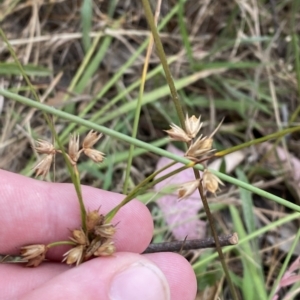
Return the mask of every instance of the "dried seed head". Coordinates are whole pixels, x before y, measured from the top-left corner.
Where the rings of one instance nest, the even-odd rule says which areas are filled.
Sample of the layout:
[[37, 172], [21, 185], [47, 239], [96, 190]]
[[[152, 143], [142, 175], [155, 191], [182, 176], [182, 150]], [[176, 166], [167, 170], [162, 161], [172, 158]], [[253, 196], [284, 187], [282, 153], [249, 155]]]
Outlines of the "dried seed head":
[[190, 158], [198, 158], [204, 155], [209, 153], [209, 152], [213, 151], [212, 147], [213, 141], [213, 139], [207, 137], [203, 137], [201, 136], [192, 144], [191, 144], [185, 155], [186, 156]]
[[53, 160], [54, 154], [49, 154], [43, 158], [33, 169], [36, 173], [36, 177], [42, 175], [43, 179], [44, 179], [46, 175], [47, 175], [49, 171]]
[[70, 136], [69, 145], [68, 153], [70, 160], [71, 164], [74, 165], [76, 164], [80, 155], [79, 148], [79, 136], [78, 134], [74, 134]]
[[171, 140], [178, 141], [188, 142], [192, 140], [191, 139], [183, 129], [178, 126], [174, 124], [172, 124], [170, 125], [171, 129], [169, 130], [165, 130], [163, 131], [167, 132]]
[[38, 257], [41, 255], [45, 255], [48, 249], [46, 245], [38, 244], [36, 245], [32, 245], [21, 247], [20, 250], [21, 256], [25, 259], [30, 260]]
[[110, 238], [115, 234], [116, 230], [114, 225], [112, 224], [102, 224], [104, 225], [96, 226], [94, 232], [94, 233], [99, 236], [101, 237]]
[[101, 246], [92, 254], [95, 256], [109, 256], [115, 253], [116, 249], [113, 241], [109, 240], [108, 240], [101, 244]]
[[219, 184], [221, 185], [225, 185], [224, 184], [217, 176], [213, 174], [209, 171], [208, 170], [204, 170], [203, 177], [203, 185], [204, 189], [214, 194], [219, 188]]
[[45, 257], [45, 252], [44, 254], [40, 254], [40, 255], [32, 259], [30, 259], [26, 265], [26, 267], [36, 267], [38, 266], [44, 261]]
[[178, 190], [178, 200], [182, 200], [182, 199], [186, 198], [194, 193], [194, 191], [198, 188], [200, 181], [200, 179], [196, 179], [198, 180], [195, 180], [182, 184]]
[[98, 163], [103, 161], [104, 157], [104, 153], [101, 152], [95, 149], [87, 148], [85, 149], [83, 149], [84, 154], [90, 158], [95, 162]]
[[39, 139], [39, 140], [36, 141], [35, 149], [38, 153], [45, 154], [55, 154], [56, 152], [55, 148], [54, 148], [53, 144], [52, 144], [47, 141]]
[[186, 115], [185, 126], [187, 135], [191, 138], [195, 138], [195, 137], [201, 128], [203, 123], [200, 123], [200, 120], [201, 116], [198, 117], [200, 118], [197, 118], [193, 115], [192, 117], [188, 118], [188, 115]]
[[83, 255], [84, 247], [82, 244], [71, 249], [64, 254], [62, 255], [66, 257], [62, 260], [62, 262], [67, 261], [65, 262], [69, 265], [76, 263], [76, 265], [79, 265], [81, 263]]
[[88, 247], [85, 252], [84, 259], [85, 260], [89, 259], [93, 254], [94, 256], [94, 252], [97, 251], [98, 248], [102, 245], [104, 241], [102, 239], [98, 238], [94, 238], [91, 242], [89, 246]]
[[73, 241], [81, 245], [85, 245], [88, 244], [88, 240], [85, 234], [82, 229], [79, 230], [77, 229], [73, 230], [72, 233], [73, 237], [69, 238]]
[[86, 226], [88, 231], [94, 230], [95, 226], [99, 225], [103, 225], [102, 224], [104, 220], [104, 216], [101, 214], [99, 214], [99, 210], [93, 210], [95, 211], [88, 212], [86, 218]]
[[92, 130], [88, 133], [88, 134], [83, 141], [82, 146], [85, 149], [93, 147], [93, 145], [104, 135], [101, 133], [97, 133], [96, 131]]

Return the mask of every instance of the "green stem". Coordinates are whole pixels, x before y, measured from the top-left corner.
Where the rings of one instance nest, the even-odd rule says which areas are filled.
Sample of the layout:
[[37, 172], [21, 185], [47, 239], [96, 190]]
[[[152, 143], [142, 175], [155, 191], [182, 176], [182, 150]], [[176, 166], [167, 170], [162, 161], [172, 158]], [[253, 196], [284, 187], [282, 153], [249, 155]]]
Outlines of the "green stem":
[[82, 195], [80, 179], [78, 171], [76, 166], [76, 168], [74, 174], [74, 184], [76, 191], [80, 207], [81, 220], [82, 228], [85, 233], [87, 232], [86, 221], [86, 209], [83, 201], [83, 197]]
[[[153, 36], [150, 36], [149, 43], [147, 50], [144, 66], [143, 66], [141, 82], [140, 86], [138, 99], [137, 104], [135, 111], [135, 115], [132, 133], [132, 138], [136, 138], [137, 134], [140, 117], [140, 113], [143, 100], [144, 89], [147, 73], [150, 58], [153, 46]], [[132, 144], [131, 143], [128, 156], [127, 163], [125, 178], [123, 189], [123, 194], [127, 194], [128, 188], [129, 177], [132, 163], [134, 149], [134, 145]], [[157, 24], [157, 20], [158, 16], [157, 15], [156, 22], [156, 26]]]
[[66, 245], [75, 246], [76, 244], [75, 242], [71, 241], [59, 241], [55, 242], [47, 244], [47, 247], [50, 248], [51, 248], [59, 246]]
[[277, 139], [284, 135], [289, 134], [293, 132], [298, 131], [300, 130], [300, 126], [296, 126], [298, 127], [288, 128], [275, 133], [264, 136], [265, 137], [258, 138], [254, 140], [248, 141], [244, 143], [215, 153], [215, 156], [220, 157], [224, 156], [228, 154], [242, 149], [247, 148], [253, 145], [259, 144], [273, 139]]
[[80, 178], [79, 173], [76, 164], [75, 167], [71, 165], [68, 155], [66, 153], [61, 141], [55, 131], [55, 138], [61, 151], [62, 156], [63, 155], [65, 163], [66, 163], [70, 176], [76, 192], [80, 208], [81, 220], [82, 228], [85, 233], [86, 231], [86, 211], [83, 200], [81, 188]]
[[[230, 276], [227, 265], [226, 264], [224, 256], [220, 243], [218, 235], [215, 227], [215, 223], [209, 207], [207, 199], [205, 194], [203, 188], [202, 184], [200, 184], [198, 189], [201, 196], [202, 201], [205, 212], [207, 217], [209, 221], [209, 223], [216, 246], [216, 249], [218, 253], [225, 275], [228, 284], [232, 295], [233, 299], [238, 300], [237, 294]], [[195, 176], [198, 180], [200, 177], [199, 172], [195, 170], [194, 169]]]
[[[51, 131], [52, 135], [59, 146], [64, 158], [67, 165], [73, 181], [77, 194], [80, 205], [81, 216], [82, 222], [82, 227], [85, 232], [86, 226], [85, 222], [86, 218], [86, 211], [83, 202], [81, 191], [81, 186], [79, 178], [77, 168], [76, 170], [77, 172], [74, 177], [74, 173], [72, 167], [65, 152], [62, 144], [60, 141], [50, 117], [47, 115], [45, 110], [42, 110], [45, 119]], [[0, 27], [0, 35], [5, 42], [14, 60], [26, 82], [36, 101], [36, 102], [41, 104], [39, 98], [24, 69], [17, 57], [14, 51], [4, 33]]]
[[[23, 67], [15, 53], [14, 49], [11, 46], [5, 34], [2, 29], [1, 27], [0, 30], [0, 35], [6, 44], [7, 47], [16, 64], [25, 80], [31, 92], [36, 100], [36, 101], [40, 102], [40, 100], [33, 86]], [[48, 115], [47, 117], [47, 121], [51, 121], [48, 119]]]
[[[19, 95], [10, 92], [4, 89], [0, 88], [0, 95], [10, 98], [25, 105], [39, 109], [46, 112], [78, 124], [105, 134], [113, 138], [134, 144], [137, 147], [143, 148], [160, 156], [166, 157], [172, 160], [186, 165], [193, 162], [186, 158], [174, 154], [145, 142], [131, 138], [131, 137], [115, 131], [106, 127], [88, 121], [54, 108]], [[223, 173], [213, 170], [208, 170], [210, 171], [222, 180], [247, 190], [253, 193], [276, 202], [295, 211], [300, 212], [300, 206], [293, 203], [256, 187], [251, 184], [249, 184], [229, 176]], [[271, 135], [271, 136], [287, 134], [293, 132], [300, 131], [300, 126], [295, 127], [283, 130]], [[194, 168], [198, 170], [203, 170], [203, 166], [197, 164]]]
[[110, 222], [119, 210], [121, 208], [127, 203], [133, 199], [139, 192], [139, 190], [144, 188], [145, 185], [153, 179], [160, 173], [170, 167], [176, 163], [177, 162], [172, 162], [155, 172], [150, 175], [136, 186], [122, 201], [120, 204], [119, 204], [108, 213], [105, 218], [105, 223], [110, 223]]
[[168, 83], [173, 101], [175, 106], [180, 123], [183, 129], [185, 129], [184, 116], [181, 105], [175, 85], [169, 68], [164, 50], [162, 43], [160, 39], [158, 31], [155, 23], [150, 5], [148, 0], [142, 0], [142, 2], [144, 9], [146, 18], [152, 33], [158, 55], [159, 57], [165, 73], [166, 79]]
[[134, 197], [136, 197], [139, 195], [144, 193], [145, 191], [159, 183], [181, 172], [189, 168], [193, 167], [194, 166], [190, 164], [176, 169], [169, 173], [154, 180], [148, 183], [142, 184], [140, 188], [138, 190], [135, 188], [136, 193], [133, 194]]
[[[183, 111], [181, 105], [169, 67], [167, 61], [161, 40], [160, 39], [154, 20], [150, 5], [148, 0], [142, 0], [143, 5], [146, 17], [152, 33], [155, 43], [157, 52], [164, 70], [166, 77], [170, 90], [173, 102], [175, 106], [181, 125], [182, 129], [185, 130], [185, 124]], [[207, 201], [201, 197], [208, 218], [212, 231], [215, 241], [217, 250], [220, 256], [220, 258], [231, 292], [234, 299], [238, 299], [230, 277], [228, 269], [225, 263], [224, 257], [222, 253], [222, 249], [219, 242], [218, 237], [213, 224], [214, 223]], [[194, 170], [195, 176], [196, 178], [200, 178], [200, 175], [198, 171]], [[198, 191], [200, 192], [201, 187]]]

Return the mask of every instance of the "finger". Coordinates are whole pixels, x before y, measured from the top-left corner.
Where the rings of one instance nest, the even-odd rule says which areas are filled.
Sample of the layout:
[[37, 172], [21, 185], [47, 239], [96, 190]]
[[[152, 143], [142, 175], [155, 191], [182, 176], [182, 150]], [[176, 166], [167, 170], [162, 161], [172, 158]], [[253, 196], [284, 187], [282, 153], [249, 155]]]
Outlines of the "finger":
[[[78, 201], [73, 184], [67, 184], [49, 183], [35, 180], [8, 172], [0, 170], [0, 203], [1, 207], [0, 214], [1, 225], [0, 230], [0, 253], [17, 253], [20, 246], [31, 244], [45, 244], [56, 241], [65, 240], [70, 236], [70, 229], [80, 228], [80, 214]], [[152, 236], [153, 226], [151, 215], [146, 207], [137, 200], [133, 200], [122, 208], [113, 220], [113, 224], [117, 224], [117, 231], [114, 238], [117, 251], [142, 252], [146, 248], [150, 241]], [[82, 191], [83, 197], [87, 210], [91, 211], [100, 208], [100, 213], [105, 214], [118, 204], [125, 197], [122, 195], [85, 186], [82, 186]], [[51, 258], [61, 259], [61, 254], [67, 250], [63, 247], [48, 253]]]
[[[112, 257], [97, 258], [83, 264], [78, 267], [70, 268], [69, 270], [58, 275], [41, 285], [40, 277], [50, 279], [47, 270], [51, 265], [44, 265], [44, 268], [28, 269], [24, 269], [22, 274], [15, 268], [11, 271], [11, 275], [16, 283], [21, 282], [29, 276], [25, 273], [39, 272], [35, 275], [40, 281], [37, 285], [31, 284], [17, 294], [12, 295], [7, 285], [2, 292], [6, 299], [14, 298], [19, 300], [24, 292], [29, 292], [23, 299], [44, 299], [46, 294], [48, 299], [113, 299], [132, 300], [139, 299], [158, 300], [162, 299], [183, 300], [190, 300], [195, 299], [196, 289], [196, 281], [192, 268], [184, 258], [179, 255], [171, 253], [161, 253], [157, 254], [141, 255], [130, 253], [118, 253]], [[34, 284], [34, 275], [31, 281]]]
[[182, 256], [176, 253], [157, 253], [153, 254], [145, 254], [145, 257], [156, 263], [166, 276], [171, 292], [171, 299], [188, 299], [195, 299], [197, 290], [197, 283], [196, 279], [195, 274], [189, 262]]
[[[34, 290], [53, 278], [71, 269], [70, 267], [64, 264], [58, 263], [49, 263], [45, 262], [37, 268], [25, 268], [24, 266], [17, 264], [0, 264], [0, 288], [1, 292], [0, 299], [21, 299], [21, 296]], [[46, 300], [46, 297], [41, 298]]]

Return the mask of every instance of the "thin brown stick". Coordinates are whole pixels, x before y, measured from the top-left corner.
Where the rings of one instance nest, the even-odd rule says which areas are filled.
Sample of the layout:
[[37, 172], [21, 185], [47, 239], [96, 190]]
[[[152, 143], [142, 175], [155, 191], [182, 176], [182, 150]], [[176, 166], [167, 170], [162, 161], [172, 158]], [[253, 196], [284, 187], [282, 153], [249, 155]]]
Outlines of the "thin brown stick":
[[[193, 250], [198, 249], [211, 248], [216, 247], [215, 241], [213, 237], [202, 239], [198, 239], [179, 241], [168, 242], [158, 243], [151, 243], [143, 253], [144, 254], [148, 253], [165, 252], [179, 252], [182, 250]], [[238, 237], [237, 233], [233, 233], [225, 236], [218, 236], [219, 242], [221, 247], [225, 246], [234, 245], [238, 244]]]
[[[183, 250], [192, 250], [210, 248], [215, 248], [215, 241], [213, 237], [208, 237], [210, 238], [188, 240], [168, 242], [158, 243], [154, 243], [150, 244], [147, 248], [142, 254], [150, 253], [163, 252], [180, 252]], [[237, 233], [227, 235], [223, 236], [218, 236], [221, 247], [227, 246], [234, 245], [238, 244], [238, 237]], [[14, 255], [0, 254], [0, 263], [23, 263], [28, 261], [19, 255]]]

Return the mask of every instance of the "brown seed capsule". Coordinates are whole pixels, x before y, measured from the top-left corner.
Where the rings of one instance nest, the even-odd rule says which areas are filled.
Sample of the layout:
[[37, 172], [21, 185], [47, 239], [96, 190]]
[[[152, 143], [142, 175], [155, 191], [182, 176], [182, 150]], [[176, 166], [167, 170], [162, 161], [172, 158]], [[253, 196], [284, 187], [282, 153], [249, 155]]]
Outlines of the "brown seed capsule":
[[44, 179], [45, 177], [49, 172], [53, 159], [54, 155], [52, 154], [50, 154], [46, 156], [32, 169], [36, 172], [36, 177], [41, 175], [43, 178]]
[[77, 229], [73, 230], [72, 233], [73, 237], [69, 238], [73, 241], [81, 245], [85, 245], [88, 244], [88, 240], [85, 234], [82, 229], [79, 230]]
[[182, 184], [178, 190], [178, 200], [181, 200], [188, 197], [193, 194], [198, 187], [199, 187], [200, 179], [196, 179], [198, 180], [195, 180]]
[[101, 152], [95, 149], [89, 148], [84, 148], [83, 150], [84, 154], [90, 158], [95, 162], [98, 163], [103, 161], [104, 159], [104, 153]]
[[115, 225], [109, 224], [102, 224], [104, 225], [96, 226], [93, 232], [97, 235], [101, 237], [110, 238], [115, 234], [116, 230], [114, 226]]
[[101, 133], [99, 133], [93, 130], [91, 130], [88, 134], [83, 141], [82, 147], [85, 149], [90, 148], [94, 147], [92, 146], [104, 135]]
[[69, 144], [68, 153], [70, 160], [71, 164], [74, 165], [76, 164], [80, 155], [79, 148], [79, 136], [78, 134], [74, 134], [70, 136]]
[[28, 264], [27, 262], [26, 267], [36, 267], [40, 265], [45, 259], [45, 253], [42, 254], [36, 257], [29, 260], [28, 259]]
[[38, 153], [45, 154], [55, 154], [56, 151], [52, 143], [50, 143], [47, 141], [39, 139], [39, 140], [36, 141], [35, 149]]
[[25, 246], [20, 248], [20, 252], [22, 257], [28, 260], [30, 260], [34, 258], [38, 257], [41, 255], [46, 253], [48, 249], [46, 245], [40, 244], [36, 244], [38, 245], [33, 245]]
[[96, 225], [102, 225], [102, 224], [104, 220], [104, 216], [101, 214], [99, 214], [99, 210], [94, 210], [92, 211], [87, 213], [86, 220], [86, 226], [88, 231], [90, 231], [94, 229]]
[[76, 265], [79, 265], [82, 261], [83, 254], [84, 248], [84, 247], [82, 244], [71, 249], [64, 254], [63, 253], [64, 258], [62, 261], [62, 262], [66, 261], [67, 264], [70, 265], [76, 263]]
[[178, 141], [188, 142], [192, 140], [191, 139], [183, 129], [178, 126], [174, 124], [172, 124], [170, 125], [171, 129], [169, 130], [164, 130], [169, 136], [171, 140]]
[[88, 248], [86, 249], [84, 258], [85, 260], [90, 258], [90, 257], [95, 254], [94, 253], [103, 243], [102, 239], [98, 238], [94, 238], [96, 239], [92, 240]]
[[203, 185], [204, 189], [214, 194], [219, 188], [219, 184], [221, 185], [225, 185], [224, 184], [217, 176], [213, 174], [209, 171], [208, 170], [204, 170], [203, 177]]
[[201, 136], [192, 144], [191, 144], [185, 155], [186, 156], [190, 158], [198, 158], [212, 151], [212, 147], [213, 139], [207, 137], [203, 137]]
[[195, 138], [196, 134], [197, 135], [201, 128], [203, 124], [204, 123], [200, 123], [200, 120], [201, 116], [198, 117], [200, 118], [196, 118], [193, 114], [193, 116], [189, 118], [186, 114], [185, 125], [187, 135], [191, 138]]
[[93, 252], [94, 256], [109, 256], [116, 252], [116, 249], [113, 241], [109, 240], [108, 240], [101, 244], [101, 245], [94, 253]]

